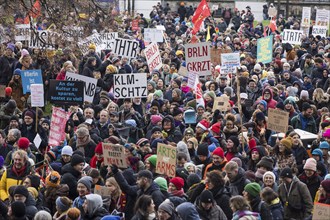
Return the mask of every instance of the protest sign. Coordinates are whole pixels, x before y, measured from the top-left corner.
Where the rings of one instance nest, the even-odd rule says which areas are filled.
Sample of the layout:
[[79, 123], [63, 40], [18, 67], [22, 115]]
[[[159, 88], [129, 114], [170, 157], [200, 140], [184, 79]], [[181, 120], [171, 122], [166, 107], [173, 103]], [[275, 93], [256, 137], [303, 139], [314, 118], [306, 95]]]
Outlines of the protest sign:
[[139, 30], [139, 20], [137, 19], [133, 20], [132, 21], [132, 30], [134, 31]]
[[20, 25], [15, 25], [15, 41], [26, 41], [30, 40], [30, 24], [18, 24]]
[[54, 80], [50, 80], [49, 89], [49, 98], [50, 102], [54, 104], [65, 105], [79, 105], [84, 103], [84, 82], [78, 81], [70, 81]]
[[156, 25], [156, 28], [157, 30], [166, 31], [166, 30], [165, 26], [161, 25]]
[[268, 111], [268, 116], [267, 129], [278, 132], [283, 132], [283, 133], [287, 132], [288, 129], [289, 113], [281, 110], [278, 110], [269, 108]]
[[301, 27], [308, 27], [310, 26], [311, 12], [311, 8], [309, 7], [303, 7], [302, 14]]
[[144, 51], [147, 61], [149, 69], [150, 74], [154, 69], [158, 69], [162, 68], [162, 61], [158, 47], [157, 43], [153, 42], [154, 43], [149, 44]]
[[49, 138], [49, 142], [48, 142], [50, 146], [60, 146], [61, 142], [65, 140], [65, 131], [66, 123], [70, 116], [70, 113], [67, 113], [64, 109], [56, 107], [53, 107], [52, 109], [52, 113], [51, 120]]
[[108, 187], [107, 186], [95, 185], [94, 192], [94, 193], [99, 195], [103, 197], [108, 196], [112, 195], [111, 194], [111, 189]]
[[217, 97], [214, 99], [213, 110], [211, 111], [216, 112], [214, 111], [218, 109], [222, 112], [224, 112], [228, 110], [228, 107], [230, 107], [229, 98], [229, 97], [225, 95], [221, 95], [223, 96]]
[[62, 36], [63, 36], [65, 40], [70, 41], [78, 41], [83, 38], [83, 28], [78, 26], [63, 26], [62, 30], [63, 30]]
[[102, 50], [103, 42], [99, 33], [94, 33], [94, 34], [88, 37], [87, 37], [83, 40], [78, 42], [79, 49], [80, 49], [83, 54], [87, 53], [89, 51], [89, 47], [91, 43], [95, 44], [96, 48], [96, 52], [100, 52]]
[[113, 51], [116, 55], [124, 57], [133, 58], [134, 58], [138, 55], [139, 49], [139, 42], [135, 40], [131, 40], [119, 38], [117, 39], [115, 39], [114, 49]]
[[115, 74], [114, 77], [114, 95], [116, 99], [122, 98], [147, 97], [148, 93], [147, 88], [147, 74], [145, 73], [134, 73], [132, 74]]
[[300, 45], [301, 43], [301, 38], [303, 34], [303, 32], [302, 30], [298, 30], [284, 29], [282, 39], [282, 43], [288, 43], [296, 45]]
[[175, 177], [176, 171], [176, 147], [171, 146], [160, 143], [158, 143], [157, 146], [157, 156], [156, 173], [166, 175], [170, 177]]
[[107, 165], [115, 165], [121, 168], [127, 168], [127, 163], [126, 159], [125, 150], [124, 146], [117, 144], [106, 143], [102, 143], [104, 160], [104, 164]]
[[49, 49], [54, 49], [55, 47], [55, 40], [52, 33], [48, 31], [42, 30], [43, 31], [36, 30], [30, 32], [29, 44], [29, 48]]
[[209, 43], [205, 42], [203, 43], [199, 43], [187, 44], [185, 47], [186, 65], [188, 73], [189, 72], [199, 72], [197, 73], [201, 76], [211, 75], [211, 62], [210, 47]]
[[258, 39], [257, 44], [257, 62], [260, 62], [265, 64], [268, 63], [272, 62], [272, 58], [273, 54], [272, 51], [273, 39], [273, 35], [270, 36]]
[[39, 149], [40, 145], [42, 141], [42, 140], [39, 134], [37, 133], [33, 141], [34, 145]]
[[32, 84], [30, 85], [31, 97], [31, 106], [34, 107], [44, 107], [44, 89], [43, 84]]
[[220, 49], [212, 48], [210, 52], [211, 59], [211, 63], [215, 65], [220, 64], [221, 62], [221, 51]]
[[327, 32], [328, 28], [325, 26], [313, 26], [312, 33], [313, 36], [316, 37], [318, 35], [322, 37], [327, 37]]
[[162, 43], [163, 41], [163, 34], [162, 30], [159, 30], [155, 28], [147, 28], [145, 29], [144, 30], [144, 40], [148, 42], [158, 42]]
[[42, 76], [40, 68], [36, 70], [26, 70], [22, 71], [21, 75], [23, 88], [23, 94], [30, 93], [30, 85], [33, 84], [43, 84]]
[[330, 16], [330, 10], [322, 9], [317, 9], [316, 16], [315, 25], [318, 26], [324, 26], [328, 28], [329, 24]]
[[109, 33], [106, 33], [100, 34], [100, 38], [101, 38], [103, 45], [102, 43], [101, 50], [108, 50], [106, 49], [111, 50], [109, 49], [113, 50], [114, 49], [115, 39], [118, 38], [118, 32], [113, 32]]
[[188, 73], [187, 68], [183, 66], [181, 66], [178, 72], [178, 74], [182, 76], [187, 77]]
[[211, 10], [213, 10], [211, 11], [218, 10], [219, 6], [220, 5], [214, 4], [213, 3]]
[[330, 218], [330, 206], [329, 204], [319, 203], [314, 203], [313, 214], [312, 220], [329, 220]]
[[222, 66], [231, 67], [236, 67], [240, 66], [240, 57], [239, 53], [222, 53], [221, 56], [221, 62]]
[[0, 85], [0, 97], [5, 97], [5, 92], [6, 86], [4, 85]]
[[85, 102], [89, 102], [92, 103], [95, 94], [97, 82], [97, 79], [89, 77], [84, 76], [70, 72], [67, 72], [66, 75], [65, 80], [72, 81], [81, 81], [85, 82], [84, 89], [84, 94], [83, 99]]
[[187, 86], [191, 88], [192, 89], [194, 89], [196, 85], [196, 81], [198, 78], [198, 73], [194, 72], [189, 72], [188, 75], [188, 79]]

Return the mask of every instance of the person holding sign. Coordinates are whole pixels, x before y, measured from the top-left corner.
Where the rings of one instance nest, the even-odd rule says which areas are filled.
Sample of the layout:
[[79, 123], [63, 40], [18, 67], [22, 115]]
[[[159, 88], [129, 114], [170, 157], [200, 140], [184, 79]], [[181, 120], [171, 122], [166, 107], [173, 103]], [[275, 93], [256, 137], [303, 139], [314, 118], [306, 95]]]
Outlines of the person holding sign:
[[13, 74], [12, 78], [10, 81], [8, 85], [11, 89], [12, 87], [12, 97], [16, 102], [17, 106], [21, 111], [24, 109], [26, 101], [28, 97], [28, 96], [23, 94], [23, 88], [21, 76], [22, 72], [20, 69], [16, 69]]

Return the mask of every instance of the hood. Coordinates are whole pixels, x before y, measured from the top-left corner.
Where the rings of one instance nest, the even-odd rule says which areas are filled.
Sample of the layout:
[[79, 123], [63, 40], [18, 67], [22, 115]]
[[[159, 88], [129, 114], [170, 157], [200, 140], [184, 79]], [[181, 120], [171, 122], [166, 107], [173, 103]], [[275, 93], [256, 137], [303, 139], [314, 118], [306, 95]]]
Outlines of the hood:
[[171, 115], [167, 115], [167, 117], [166, 115], [162, 121], [162, 129], [164, 127], [164, 123], [167, 119], [167, 121], [171, 121], [171, 130], [169, 131], [173, 131], [175, 128], [175, 123], [174, 119]]
[[[264, 147], [262, 146], [257, 146], [256, 149], [258, 151], [259, 155], [259, 160], [264, 156], [268, 155], [267, 154], [267, 153]], [[251, 153], [252, 153], [250, 150], [250, 156], [251, 158]]]
[[66, 173], [71, 173], [73, 176], [78, 177], [81, 175], [78, 171], [73, 168], [69, 162], [68, 164], [64, 165], [61, 170], [61, 174], [62, 176]]
[[194, 204], [187, 202], [185, 202], [177, 206], [176, 210], [179, 215], [180, 216], [182, 220], [200, 220], [199, 215], [196, 209], [195, 205], [192, 205]]
[[177, 143], [177, 153], [181, 152], [185, 154], [186, 156], [187, 154], [187, 160], [189, 161], [191, 160], [190, 157], [188, 149], [187, 144], [182, 141], [181, 141]]
[[30, 195], [30, 192], [29, 195], [26, 200], [25, 203], [26, 207], [29, 206], [36, 206], [36, 202], [34, 198]]
[[89, 194], [85, 196], [87, 197], [86, 198], [88, 206], [88, 215], [91, 216], [92, 216], [96, 209], [101, 208], [103, 205], [102, 197], [100, 195], [94, 194]]
[[269, 101], [273, 99], [273, 93], [272, 89], [268, 88], [267, 88], [263, 90], [262, 95], [262, 99], [265, 100], [264, 98], [264, 94], [267, 90], [270, 94], [270, 100]]

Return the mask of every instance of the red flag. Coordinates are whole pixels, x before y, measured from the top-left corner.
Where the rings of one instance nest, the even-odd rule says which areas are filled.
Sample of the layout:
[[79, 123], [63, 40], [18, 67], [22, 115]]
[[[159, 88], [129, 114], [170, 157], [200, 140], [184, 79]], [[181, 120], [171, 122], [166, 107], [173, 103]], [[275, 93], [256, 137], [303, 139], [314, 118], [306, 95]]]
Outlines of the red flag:
[[36, 0], [36, 1], [32, 7], [29, 14], [30, 14], [31, 17], [36, 18], [40, 16], [41, 16], [41, 5], [39, 0]]
[[277, 18], [272, 18], [272, 19], [270, 22], [269, 27], [273, 33], [274, 32], [277, 30], [276, 19]]
[[211, 16], [210, 10], [208, 5], [206, 1], [207, 0], [202, 0], [198, 6], [192, 18], [192, 22], [194, 25], [192, 33], [195, 34], [197, 33], [200, 28], [201, 25], [204, 19], [210, 16]]

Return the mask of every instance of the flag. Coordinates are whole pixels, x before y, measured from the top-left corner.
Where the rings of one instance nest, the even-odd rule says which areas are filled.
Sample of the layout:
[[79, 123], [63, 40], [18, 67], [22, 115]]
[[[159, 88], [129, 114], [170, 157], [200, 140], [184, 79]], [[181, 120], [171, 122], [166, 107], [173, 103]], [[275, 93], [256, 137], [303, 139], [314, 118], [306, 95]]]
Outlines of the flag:
[[205, 105], [202, 93], [201, 84], [199, 81], [199, 77], [196, 73], [197, 80], [196, 78], [195, 83], [196, 99], [196, 108], [197, 110], [197, 106], [202, 105], [204, 108], [205, 106]]
[[206, 42], [210, 40], [211, 36], [210, 38], [210, 26], [208, 25], [207, 31]]
[[39, 18], [37, 17], [41, 16], [41, 5], [39, 0], [36, 0], [36, 1], [32, 7], [29, 14], [30, 14], [30, 16], [34, 18]]
[[195, 34], [197, 33], [200, 28], [201, 25], [204, 19], [210, 16], [211, 16], [210, 10], [208, 5], [206, 1], [207, 0], [202, 0], [198, 6], [192, 18], [192, 22], [194, 25], [192, 33]]
[[274, 32], [277, 30], [276, 19], [274, 16], [270, 22], [269, 27], [273, 33]]

